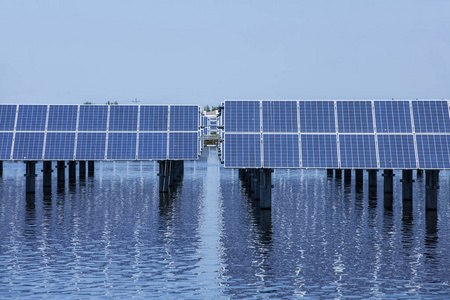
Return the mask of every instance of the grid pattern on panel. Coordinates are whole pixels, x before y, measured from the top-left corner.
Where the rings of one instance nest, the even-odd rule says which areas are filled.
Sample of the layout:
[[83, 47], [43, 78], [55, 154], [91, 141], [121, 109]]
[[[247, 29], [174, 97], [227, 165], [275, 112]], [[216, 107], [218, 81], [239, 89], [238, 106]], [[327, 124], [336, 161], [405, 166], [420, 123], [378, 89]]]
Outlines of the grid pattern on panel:
[[47, 130], [50, 131], [76, 131], [76, 127], [78, 110], [78, 106], [72, 105], [50, 105], [49, 112]]
[[416, 133], [437, 133], [450, 132], [450, 123], [448, 106], [447, 101], [412, 101], [413, 109], [414, 120], [415, 130]]
[[0, 132], [0, 160], [8, 160], [10, 159], [12, 143], [13, 139], [13, 133], [9, 132]]
[[450, 135], [417, 135], [416, 138], [419, 163], [420, 168], [429, 169], [446, 169], [450, 168]]
[[189, 160], [198, 159], [198, 143], [197, 132], [193, 132], [191, 133], [170, 133], [169, 142], [169, 159], [180, 160], [184, 159]]
[[80, 113], [79, 118], [78, 131], [106, 131], [107, 127], [108, 110], [108, 106], [104, 105], [99, 106], [93, 105], [81, 105], [80, 108]]
[[45, 151], [44, 155], [44, 159], [63, 160], [71, 160], [74, 158], [75, 138], [76, 133], [47, 133]]
[[299, 101], [300, 113], [300, 131], [304, 133], [332, 133], [336, 132], [335, 126], [335, 122], [334, 101]]
[[372, 106], [370, 101], [337, 101], [337, 107], [338, 129], [340, 133], [374, 133], [373, 126]]
[[108, 138], [108, 142], [107, 159], [132, 160], [136, 160], [136, 145], [137, 133], [109, 133]]
[[125, 106], [111, 105], [110, 110], [109, 127], [109, 131], [137, 131], [138, 110], [138, 106]]
[[412, 127], [410, 110], [409, 101], [375, 101], [374, 104], [375, 108], [375, 112], [377, 133], [412, 133]]
[[45, 127], [47, 111], [47, 105], [20, 105], [19, 107], [16, 131], [45, 131]]
[[416, 168], [415, 152], [414, 147], [414, 142], [413, 135], [378, 135], [379, 158], [380, 162], [380, 169], [407, 169]]
[[302, 157], [302, 166], [305, 168], [338, 168], [337, 143], [336, 139], [336, 135], [301, 135]]
[[170, 131], [197, 131], [198, 129], [199, 115], [198, 110], [198, 106], [174, 106], [170, 105]]
[[225, 167], [248, 168], [261, 168], [261, 149], [260, 134], [225, 134], [224, 157]]
[[14, 105], [0, 105], [0, 131], [12, 131], [14, 130], [16, 111], [16, 106]]
[[226, 132], [260, 132], [260, 101], [225, 101], [225, 122], [224, 124]]
[[78, 133], [77, 142], [76, 159], [81, 160], [105, 160], [106, 133]]
[[298, 134], [263, 134], [264, 163], [264, 167], [273, 168], [300, 168], [299, 155], [299, 143]]
[[139, 142], [138, 159], [142, 159], [147, 160], [147, 159], [154, 160], [163, 160], [167, 158], [167, 133], [139, 133]]
[[16, 133], [15, 138], [14, 146], [13, 159], [22, 160], [41, 160], [42, 158], [44, 139], [44, 133], [26, 133], [20, 132], [22, 133]]
[[168, 106], [140, 106], [140, 120], [139, 131], [167, 131], [168, 123]]
[[376, 150], [375, 137], [374, 135], [340, 135], [339, 138], [340, 142], [340, 146], [341, 168], [377, 168]]
[[[263, 101], [262, 110], [263, 108], [263, 132], [276, 132], [287, 133], [298, 132], [297, 117], [297, 101]], [[211, 130], [213, 127], [211, 122], [211, 124]]]

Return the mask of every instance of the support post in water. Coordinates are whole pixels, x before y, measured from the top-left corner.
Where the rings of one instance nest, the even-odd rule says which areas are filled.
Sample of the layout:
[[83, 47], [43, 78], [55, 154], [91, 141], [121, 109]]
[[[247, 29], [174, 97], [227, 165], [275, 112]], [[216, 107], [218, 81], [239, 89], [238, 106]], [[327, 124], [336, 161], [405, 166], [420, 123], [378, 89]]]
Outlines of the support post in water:
[[168, 159], [163, 161], [158, 161], [159, 167], [159, 174], [158, 172], [159, 180], [159, 191], [165, 193], [167, 193], [169, 190], [169, 166], [170, 168]]
[[65, 167], [66, 169], [65, 162], [63, 161], [57, 161], [57, 181], [61, 183], [65, 181]]
[[335, 178], [337, 179], [341, 179], [342, 177], [342, 170], [340, 169], [335, 169]]
[[263, 172], [263, 169], [253, 169], [252, 171], [253, 175], [252, 180], [254, 184], [254, 199], [256, 200], [261, 199], [261, 174], [259, 173]]
[[3, 175], [3, 161], [0, 161], [0, 177], [4, 176]]
[[94, 166], [94, 161], [88, 161], [88, 176], [94, 176], [94, 170], [95, 164]]
[[345, 169], [344, 172], [344, 181], [349, 182], [351, 181], [351, 176], [352, 170], [350, 169]]
[[42, 168], [43, 176], [43, 185], [44, 191], [52, 190], [51, 189], [52, 181], [52, 176], [51, 176], [53, 171], [52, 168], [52, 162], [50, 161], [43, 161], [43, 170]]
[[369, 184], [369, 188], [372, 188], [377, 187], [377, 172], [378, 170], [373, 169], [369, 169], [368, 171], [369, 179], [368, 177]]
[[393, 192], [393, 177], [395, 176], [392, 169], [385, 169], [382, 176], [384, 177], [384, 193], [392, 194]]
[[413, 176], [413, 171], [411, 170], [402, 170], [402, 181], [401, 179], [402, 185], [402, 199], [405, 201], [412, 201], [413, 197], [413, 181], [414, 183]]
[[76, 162], [74, 161], [70, 161], [68, 162], [69, 170], [69, 181], [75, 181], [76, 177]]
[[355, 181], [356, 185], [362, 185], [363, 183], [363, 170], [361, 169], [356, 169], [355, 172]]
[[329, 177], [333, 177], [333, 169], [327, 169], [327, 176]]
[[438, 181], [439, 183], [439, 170], [427, 170], [425, 171], [426, 175], [426, 210], [437, 210], [437, 191], [439, 188]]
[[37, 175], [36, 174], [36, 161], [27, 161], [26, 164], [26, 175], [25, 173], [26, 181], [26, 193], [35, 193], [35, 184]]
[[86, 176], [86, 161], [79, 161], [79, 178], [80, 178], [84, 179]]
[[259, 173], [260, 177], [260, 208], [263, 209], [271, 209], [271, 200], [272, 180], [271, 176], [274, 170], [270, 169], [261, 169], [261, 172]]

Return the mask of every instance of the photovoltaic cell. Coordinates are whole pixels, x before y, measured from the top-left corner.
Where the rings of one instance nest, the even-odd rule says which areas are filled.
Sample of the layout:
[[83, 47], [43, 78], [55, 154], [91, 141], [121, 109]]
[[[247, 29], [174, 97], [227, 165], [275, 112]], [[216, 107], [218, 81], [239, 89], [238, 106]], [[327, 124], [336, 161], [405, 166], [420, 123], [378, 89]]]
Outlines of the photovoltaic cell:
[[299, 153], [299, 138], [298, 134], [264, 134], [263, 137], [264, 163], [264, 167], [269, 168], [300, 168]]
[[13, 131], [14, 129], [16, 113], [16, 105], [0, 105], [0, 131]]
[[199, 115], [198, 106], [180, 106], [170, 105], [170, 131], [197, 131], [198, 129]]
[[44, 155], [44, 159], [53, 160], [74, 160], [75, 140], [75, 133], [51, 133], [47, 133], [45, 151]]
[[263, 132], [291, 133], [298, 132], [297, 113], [297, 101], [263, 101]]
[[107, 159], [120, 160], [136, 160], [136, 151], [137, 133], [109, 133], [108, 140]]
[[140, 106], [140, 120], [139, 131], [168, 131], [168, 106]]
[[260, 134], [230, 134], [226, 133], [225, 136], [224, 152], [225, 160], [225, 167], [250, 168], [261, 168], [261, 149]]
[[374, 101], [377, 133], [412, 133], [412, 127], [410, 110], [409, 101]]
[[49, 112], [47, 130], [50, 131], [76, 131], [76, 127], [78, 110], [78, 106], [72, 105], [50, 105]]
[[339, 138], [340, 146], [341, 168], [377, 168], [376, 148], [375, 139], [375, 135], [340, 135]]
[[104, 105], [81, 105], [80, 108], [79, 122], [78, 127], [78, 131], [106, 131], [107, 127], [108, 110], [108, 106]]
[[338, 168], [337, 143], [336, 139], [336, 135], [311, 135], [301, 135], [302, 161], [302, 167], [307, 168]]
[[13, 139], [13, 133], [9, 132], [0, 132], [0, 160], [8, 160], [10, 159], [12, 143]]
[[104, 160], [105, 158], [106, 137], [106, 133], [80, 133], [79, 131], [77, 141], [76, 159], [81, 160]]
[[109, 126], [109, 131], [137, 131], [138, 110], [138, 106], [135, 105], [131, 106], [127, 106], [111, 105], [110, 109]]
[[417, 135], [416, 138], [419, 163], [420, 168], [427, 169], [446, 169], [450, 168], [450, 135]]
[[447, 101], [412, 101], [414, 119], [415, 131], [417, 133], [446, 133], [450, 132], [450, 121], [449, 114], [448, 105]]
[[13, 155], [13, 159], [20, 160], [41, 160], [43, 152], [44, 138], [45, 133], [28, 133], [18, 132], [15, 136]]
[[193, 132], [191, 133], [170, 133], [169, 140], [169, 159], [178, 160], [193, 160], [198, 158], [198, 145], [197, 132]]
[[378, 135], [379, 156], [381, 169], [407, 169], [416, 168], [415, 152], [414, 147], [414, 142], [413, 135]]
[[229, 133], [232, 132], [260, 132], [260, 101], [225, 101], [225, 110], [224, 121], [225, 131]]
[[45, 131], [46, 120], [47, 110], [47, 105], [20, 105], [19, 108], [17, 122], [16, 131]]
[[300, 113], [300, 131], [303, 133], [335, 133], [336, 131], [334, 107], [334, 101], [299, 101]]
[[372, 110], [371, 101], [338, 101], [337, 104], [338, 130], [341, 133], [374, 133]]
[[147, 160], [163, 160], [167, 159], [167, 133], [139, 133], [139, 140], [138, 159]]

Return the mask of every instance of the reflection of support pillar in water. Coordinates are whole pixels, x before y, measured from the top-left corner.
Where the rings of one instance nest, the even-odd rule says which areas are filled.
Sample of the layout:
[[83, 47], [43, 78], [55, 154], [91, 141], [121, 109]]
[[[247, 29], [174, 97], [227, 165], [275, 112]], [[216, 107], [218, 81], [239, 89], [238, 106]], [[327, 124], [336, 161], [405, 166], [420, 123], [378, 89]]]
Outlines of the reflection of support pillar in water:
[[86, 176], [86, 161], [79, 161], [79, 178], [84, 179]]
[[271, 209], [271, 200], [272, 180], [271, 176], [273, 171], [272, 169], [262, 169], [260, 173], [259, 172], [260, 178], [260, 208], [263, 209]]
[[65, 180], [65, 167], [66, 169], [65, 162], [63, 161], [57, 161], [57, 181], [60, 182], [64, 182]]
[[402, 170], [402, 181], [401, 179], [402, 185], [402, 198], [403, 200], [412, 201], [413, 197], [413, 181], [414, 183], [413, 176], [413, 171], [411, 170]]
[[271, 218], [271, 210], [264, 210], [264, 209], [259, 211], [260, 215], [260, 222], [261, 228], [263, 231], [270, 232], [271, 230], [272, 225]]
[[388, 211], [392, 211], [393, 207], [393, 194], [391, 193], [384, 193], [384, 209]]
[[95, 166], [94, 161], [88, 161], [88, 176], [94, 176], [94, 172]]
[[74, 161], [70, 161], [68, 162], [69, 170], [69, 181], [72, 182], [76, 180], [76, 162]]
[[329, 177], [333, 177], [333, 169], [327, 169], [327, 176]]
[[36, 161], [27, 161], [26, 164], [26, 175], [25, 173], [26, 181], [26, 193], [35, 193], [35, 184], [37, 175], [36, 174]]
[[438, 219], [437, 212], [436, 210], [426, 210], [425, 215], [426, 213], [426, 234], [429, 235], [433, 235], [437, 233], [437, 223]]
[[344, 172], [344, 181], [349, 182], [351, 181], [351, 174], [352, 170], [350, 169], [345, 169]]
[[335, 178], [337, 179], [341, 179], [342, 177], [342, 170], [340, 169], [335, 169]]
[[437, 210], [437, 191], [439, 188], [438, 181], [439, 183], [439, 171], [437, 170], [427, 170], [425, 171], [426, 175], [426, 210]]
[[50, 161], [43, 161], [43, 170], [42, 168], [43, 176], [43, 183], [44, 193], [47, 194], [51, 192], [52, 179], [52, 175], [51, 177], [53, 171], [52, 168], [52, 162]]
[[376, 188], [377, 186], [377, 172], [378, 170], [373, 169], [369, 169], [368, 172], [369, 189], [370, 188]]
[[384, 177], [384, 193], [388, 193], [392, 194], [393, 192], [393, 178], [395, 175], [393, 174], [393, 170], [389, 169], [385, 169], [382, 176]]
[[362, 185], [363, 183], [363, 170], [361, 169], [356, 169], [355, 172], [355, 184], [358, 185]]

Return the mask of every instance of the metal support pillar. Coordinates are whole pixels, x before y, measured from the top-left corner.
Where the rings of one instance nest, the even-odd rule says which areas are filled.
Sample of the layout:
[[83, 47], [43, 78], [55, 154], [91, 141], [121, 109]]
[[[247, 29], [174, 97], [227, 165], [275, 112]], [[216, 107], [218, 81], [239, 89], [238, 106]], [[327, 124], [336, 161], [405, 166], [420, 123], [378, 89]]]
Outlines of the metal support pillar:
[[342, 177], [342, 170], [340, 169], [335, 169], [335, 175], [336, 179], [341, 179]]
[[4, 176], [3, 175], [3, 161], [0, 161], [0, 177]]
[[439, 188], [438, 181], [439, 183], [439, 171], [437, 170], [427, 170], [425, 171], [426, 175], [426, 210], [437, 210], [437, 191]]
[[76, 177], [76, 162], [74, 161], [70, 161], [68, 162], [69, 172], [69, 181], [75, 181]]
[[329, 177], [333, 177], [333, 169], [327, 169], [327, 176]]
[[414, 183], [413, 176], [413, 171], [411, 170], [402, 170], [402, 181], [401, 179], [402, 185], [402, 199], [405, 201], [412, 201], [413, 197], [413, 181]]
[[254, 169], [253, 172], [254, 176], [253, 178], [255, 190], [254, 191], [254, 199], [261, 199], [261, 174], [259, 173], [263, 172], [264, 169]]
[[255, 178], [257, 173], [255, 173], [255, 169], [250, 169], [249, 174], [250, 172], [250, 190], [252, 195], [256, 194], [255, 193], [256, 185], [256, 178]]
[[355, 172], [355, 183], [358, 185], [362, 185], [363, 183], [363, 170], [361, 169], [356, 169]]
[[25, 173], [26, 181], [26, 193], [35, 193], [35, 184], [37, 175], [36, 174], [36, 161], [27, 161], [26, 164], [26, 175]]
[[79, 177], [81, 178], [85, 178], [86, 176], [86, 161], [79, 161]]
[[382, 176], [384, 177], [384, 193], [387, 193], [392, 194], [393, 192], [393, 177], [395, 176], [392, 169], [385, 169]]
[[371, 188], [377, 187], [377, 170], [372, 169], [368, 170], [368, 174], [369, 188], [373, 187]]
[[344, 172], [344, 179], [346, 182], [350, 182], [351, 180], [351, 174], [352, 170], [350, 169], [345, 169]]
[[65, 167], [66, 169], [65, 162], [63, 161], [57, 161], [57, 181], [60, 182], [65, 182]]
[[43, 170], [42, 168], [43, 176], [43, 186], [44, 190], [47, 189], [51, 189], [52, 183], [52, 176], [51, 176], [53, 171], [52, 168], [52, 162], [50, 161], [43, 161]]
[[94, 176], [94, 161], [88, 161], [88, 176]]
[[417, 177], [422, 177], [423, 175], [423, 170], [422, 169], [418, 169], [417, 172]]
[[272, 197], [271, 199], [272, 180], [271, 176], [273, 171], [272, 169], [261, 169], [261, 172], [259, 173], [260, 177], [260, 208], [263, 209], [271, 209], [271, 203]]
[[159, 161], [159, 174], [158, 172], [159, 180], [159, 191], [164, 193], [169, 191], [169, 161], [167, 160], [163, 161]]

